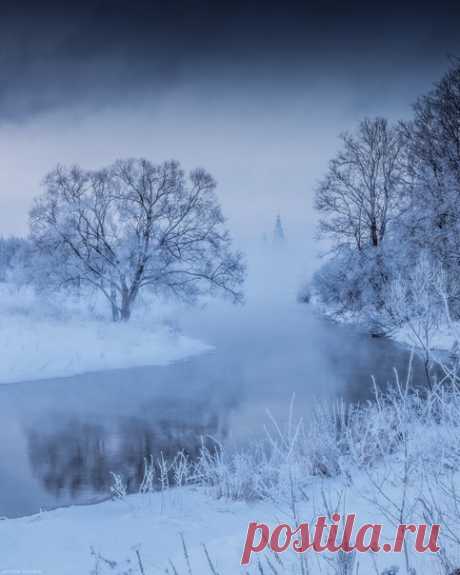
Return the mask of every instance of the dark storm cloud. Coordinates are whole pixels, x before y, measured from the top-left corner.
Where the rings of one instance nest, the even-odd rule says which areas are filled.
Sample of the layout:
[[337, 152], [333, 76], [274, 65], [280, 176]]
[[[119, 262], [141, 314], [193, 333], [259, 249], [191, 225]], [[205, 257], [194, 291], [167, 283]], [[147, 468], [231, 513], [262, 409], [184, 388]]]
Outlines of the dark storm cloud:
[[234, 78], [249, 79], [269, 74], [281, 80], [292, 71], [306, 75], [306, 81], [314, 81], [315, 74], [353, 76], [357, 85], [368, 78], [382, 80], [395, 73], [428, 68], [431, 61], [460, 51], [458, 35], [459, 8], [417, 4], [357, 2], [277, 2], [186, 0], [171, 2], [136, 2], [123, 0], [83, 1], [76, 2], [16, 2], [0, 8], [0, 117], [22, 118], [40, 110], [71, 105], [98, 105], [116, 103], [140, 94], [151, 98], [182, 82], [218, 82]]

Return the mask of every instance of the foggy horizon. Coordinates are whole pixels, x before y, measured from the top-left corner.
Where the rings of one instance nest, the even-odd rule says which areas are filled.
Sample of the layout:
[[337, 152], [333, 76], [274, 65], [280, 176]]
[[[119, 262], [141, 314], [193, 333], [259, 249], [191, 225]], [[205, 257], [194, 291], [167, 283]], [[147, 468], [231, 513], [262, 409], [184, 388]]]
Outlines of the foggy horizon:
[[455, 14], [439, 9], [433, 15], [420, 4], [415, 16], [413, 7], [391, 4], [379, 11], [361, 2], [348, 7], [336, 2], [290, 3], [284, 8], [268, 3], [219, 3], [188, 1], [158, 5], [140, 1], [132, 6], [122, 0], [74, 3], [64, 6], [49, 1], [36, 6], [24, 2], [5, 8], [0, 27], [0, 71], [7, 80], [0, 90], [0, 147], [4, 168], [0, 174], [0, 235], [27, 234], [28, 211], [44, 177], [56, 164], [78, 164], [88, 168], [101, 167], [123, 157], [145, 157], [157, 163], [172, 158], [178, 159], [186, 171], [202, 165], [218, 180], [218, 193], [233, 234], [244, 239], [256, 239], [272, 231], [276, 215], [280, 212], [288, 237], [312, 239], [314, 233], [313, 190], [338, 146], [338, 133], [355, 128], [363, 116], [383, 115], [392, 120], [409, 117], [414, 100], [440, 78], [449, 65], [449, 57], [460, 53]]

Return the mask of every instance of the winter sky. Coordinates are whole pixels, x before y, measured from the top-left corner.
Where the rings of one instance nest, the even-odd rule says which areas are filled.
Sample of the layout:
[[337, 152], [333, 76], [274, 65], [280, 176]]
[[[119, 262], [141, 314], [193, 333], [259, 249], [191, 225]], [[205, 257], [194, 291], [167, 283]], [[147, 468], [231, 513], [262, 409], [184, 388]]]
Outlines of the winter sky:
[[0, 234], [23, 233], [27, 231], [27, 214], [44, 174], [58, 163], [79, 163], [88, 167], [99, 167], [119, 157], [144, 156], [156, 161], [177, 157], [186, 169], [200, 165], [209, 169], [219, 182], [219, 193], [231, 227], [241, 237], [257, 237], [272, 229], [276, 213], [281, 212], [288, 233], [313, 235], [312, 189], [337, 145], [337, 134], [354, 126], [363, 116], [380, 114], [395, 119], [409, 116], [411, 102], [446, 70], [449, 55], [460, 55], [460, 7], [456, 3], [352, 2], [278, 2], [187, 0], [168, 2], [139, 2], [124, 0], [45, 2], [2, 3], [0, 19]]

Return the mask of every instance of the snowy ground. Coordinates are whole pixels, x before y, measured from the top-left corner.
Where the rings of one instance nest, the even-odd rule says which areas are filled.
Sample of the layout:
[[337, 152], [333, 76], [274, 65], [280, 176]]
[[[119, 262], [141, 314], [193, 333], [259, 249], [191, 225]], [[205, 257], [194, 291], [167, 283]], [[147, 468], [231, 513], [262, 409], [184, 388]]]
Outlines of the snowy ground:
[[[438, 351], [447, 352], [452, 351], [457, 341], [459, 341], [460, 331], [460, 322], [454, 322], [452, 326], [445, 324], [440, 326], [437, 330], [433, 332], [430, 344], [432, 351]], [[417, 338], [409, 327], [405, 327], [392, 334], [392, 338], [396, 341], [403, 344], [411, 346], [420, 347]]]
[[106, 311], [104, 306], [93, 302], [94, 308], [84, 307], [76, 300], [44, 300], [35, 296], [31, 290], [17, 290], [13, 287], [3, 284], [0, 289], [0, 383], [7, 383], [72, 375], [89, 371], [163, 364], [205, 351], [210, 348], [202, 342], [183, 336], [166, 324], [161, 314], [151, 314], [145, 307], [128, 324], [114, 324], [101, 313]]
[[[430, 334], [430, 347], [432, 351], [449, 352], [453, 350], [456, 342], [460, 341], [460, 322], [456, 321], [451, 324], [445, 323], [440, 326]], [[314, 295], [310, 300], [310, 304], [323, 316], [341, 324], [346, 324], [358, 326], [363, 323], [359, 315], [348, 311], [337, 313], [336, 309], [331, 309], [320, 303]], [[417, 348], [421, 347], [420, 342], [413, 330], [409, 326], [405, 326], [388, 334], [391, 339], [399, 343], [412, 348]], [[418, 329], [422, 334], [422, 328]]]
[[[193, 575], [212, 575], [203, 548], [204, 543], [218, 575], [235, 575], [239, 573], [269, 573], [266, 557], [270, 558], [271, 551], [259, 555], [264, 570], [260, 572], [256, 557], [247, 568], [241, 568], [240, 563], [247, 527], [250, 521], [266, 522], [272, 526], [280, 522], [291, 522], [288, 511], [270, 502], [248, 503], [212, 499], [200, 489], [182, 488], [163, 493], [130, 496], [124, 499], [95, 505], [60, 509], [34, 516], [0, 522], [0, 540], [1, 544], [0, 573], [34, 573], [44, 575], [139, 574], [136, 551], [139, 551], [145, 575], [173, 573], [169, 560], [173, 563], [179, 575], [190, 575], [182, 545], [181, 533], [185, 541]], [[383, 573], [385, 568], [395, 565], [405, 574], [403, 554], [368, 554], [357, 557], [360, 574]], [[332, 501], [337, 497], [333, 480], [329, 480], [312, 486], [309, 503], [299, 508], [301, 520], [311, 522], [321, 508], [324, 514], [321, 491]], [[357, 514], [359, 522], [381, 522], [388, 525], [388, 521], [369, 507], [355, 489], [346, 495], [347, 508]], [[333, 567], [324, 556], [308, 551], [306, 555], [312, 575], [334, 573]], [[412, 562], [419, 575], [433, 575], [439, 572], [437, 563], [431, 554], [419, 555]], [[300, 573], [294, 569], [298, 559], [288, 554], [282, 557], [284, 569], [276, 564], [280, 574]]]
[[[424, 400], [401, 385], [394, 394], [348, 412], [346, 419], [338, 419], [339, 413], [320, 409], [306, 421], [291, 418], [284, 432], [274, 421], [267, 429], [268, 444], [260, 451], [256, 445], [245, 452], [203, 452], [199, 462], [191, 464], [184, 455], [178, 456], [169, 469], [177, 487], [155, 490], [155, 486], [167, 485], [162, 460], [152, 463], [143, 494], [125, 496], [122, 477], [117, 484], [118, 499], [91, 506], [73, 506], [28, 517], [0, 520], [0, 573], [32, 573], [46, 575], [233, 575], [240, 573], [255, 575], [414, 575], [451, 575], [460, 565], [460, 452], [458, 448], [460, 392], [436, 386]], [[356, 514], [357, 526], [367, 523], [384, 525], [381, 544], [393, 542], [398, 524], [441, 523], [440, 544], [443, 554], [416, 553], [410, 534], [407, 561], [404, 553], [365, 553], [356, 555], [353, 569], [344, 570], [342, 556], [307, 552], [308, 571], [299, 567], [300, 555], [284, 553], [273, 571], [267, 561], [274, 560], [272, 552], [267, 551], [254, 559], [248, 568], [241, 569], [240, 562], [249, 521], [263, 522], [270, 525], [286, 523], [294, 527], [299, 523], [313, 524], [318, 515], [331, 517], [335, 511], [343, 515]], [[211, 568], [205, 553], [212, 561]]]

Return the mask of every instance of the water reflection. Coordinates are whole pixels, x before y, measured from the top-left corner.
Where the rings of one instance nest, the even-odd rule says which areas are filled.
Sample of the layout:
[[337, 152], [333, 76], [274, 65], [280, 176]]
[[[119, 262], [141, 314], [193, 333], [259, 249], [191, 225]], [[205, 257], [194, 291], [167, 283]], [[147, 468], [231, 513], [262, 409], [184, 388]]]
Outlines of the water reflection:
[[[281, 310], [274, 305], [273, 310], [245, 310], [227, 315], [210, 313], [186, 327], [186, 331], [217, 345], [214, 352], [168, 366], [127, 369], [0, 387], [0, 429], [3, 440], [0, 444], [0, 515], [12, 516], [37, 512], [41, 508], [92, 501], [108, 496], [112, 472], [121, 473], [128, 479], [130, 489], [135, 489], [142, 477], [144, 457], [172, 456], [182, 449], [192, 458], [197, 456], [201, 443], [201, 436], [212, 436], [229, 445], [246, 445], [264, 433], [268, 410], [283, 425], [293, 393], [296, 398], [296, 412], [305, 418], [318, 400], [333, 401], [339, 397], [352, 402], [369, 400], [373, 393], [371, 374], [375, 375], [382, 388], [394, 380], [393, 368], [406, 374], [409, 352], [389, 341], [372, 339], [353, 329], [337, 326], [314, 317], [305, 306]], [[424, 377], [421, 362], [414, 362], [415, 378], [420, 380]]]
[[206, 442], [211, 437], [223, 441], [228, 430], [222, 421], [222, 416], [216, 413], [209, 414], [197, 405], [197, 414], [207, 414], [196, 421], [185, 421], [163, 418], [150, 422], [135, 417], [121, 418], [101, 424], [95, 422], [76, 420], [54, 421], [51, 428], [44, 422], [39, 422], [36, 428], [27, 430], [28, 454], [34, 476], [40, 481], [47, 491], [58, 499], [66, 495], [74, 499], [83, 492], [98, 494], [108, 494], [112, 482], [111, 473], [121, 473], [126, 480], [129, 491], [137, 490], [142, 480], [144, 471], [144, 460], [152, 456], [155, 461], [162, 457], [167, 461], [172, 460], [179, 451], [183, 451], [191, 461], [198, 459], [202, 440]]

